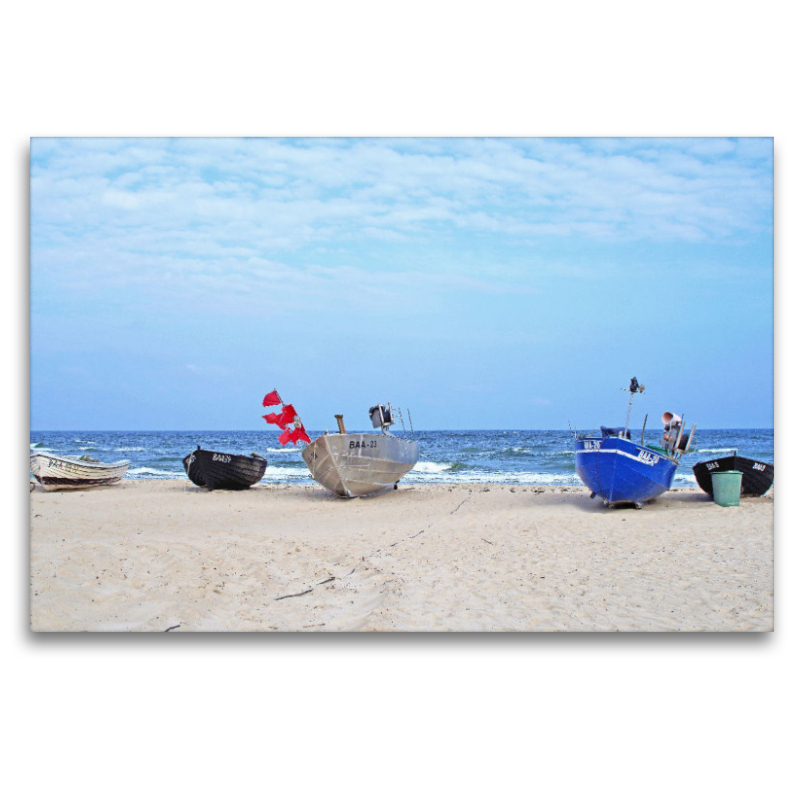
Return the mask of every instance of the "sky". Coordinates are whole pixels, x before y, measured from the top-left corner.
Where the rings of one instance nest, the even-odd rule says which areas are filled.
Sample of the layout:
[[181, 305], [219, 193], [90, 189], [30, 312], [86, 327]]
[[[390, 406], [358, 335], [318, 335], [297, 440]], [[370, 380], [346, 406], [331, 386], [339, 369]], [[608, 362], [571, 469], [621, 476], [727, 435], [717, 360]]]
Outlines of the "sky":
[[629, 379], [635, 375], [646, 391], [635, 399], [633, 420], [673, 410], [701, 428], [773, 427], [773, 140], [769, 138], [541, 138], [311, 138], [32, 138], [31, 143], [31, 429], [36, 430], [259, 430], [264, 393], [276, 387], [312, 431], [335, 428], [334, 413], [343, 413], [349, 430], [369, 429], [368, 407], [386, 401], [410, 414], [417, 429], [587, 429], [625, 423]]

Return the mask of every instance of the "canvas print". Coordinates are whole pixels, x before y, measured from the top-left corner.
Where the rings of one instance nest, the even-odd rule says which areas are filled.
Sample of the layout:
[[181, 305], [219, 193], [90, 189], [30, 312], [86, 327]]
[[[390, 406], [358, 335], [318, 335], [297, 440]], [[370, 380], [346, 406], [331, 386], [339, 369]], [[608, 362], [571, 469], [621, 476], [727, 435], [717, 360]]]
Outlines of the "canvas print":
[[34, 632], [764, 632], [773, 630], [774, 367], [773, 352], [773, 140], [769, 138], [33, 138], [30, 153], [31, 416], [30, 449], [30, 626]]

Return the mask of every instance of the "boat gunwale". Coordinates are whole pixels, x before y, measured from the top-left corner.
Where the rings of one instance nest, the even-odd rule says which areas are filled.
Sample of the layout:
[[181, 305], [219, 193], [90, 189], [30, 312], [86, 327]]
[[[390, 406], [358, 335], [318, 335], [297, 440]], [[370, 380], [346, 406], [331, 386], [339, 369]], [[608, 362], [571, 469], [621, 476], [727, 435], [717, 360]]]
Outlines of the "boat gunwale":
[[64, 456], [48, 453], [37, 453], [30, 456], [31, 460], [46, 459], [65, 462], [82, 468], [97, 469], [103, 470], [105, 469], [120, 468], [125, 465], [130, 466], [132, 461], [125, 459], [115, 462], [110, 462], [90, 461], [74, 456]]

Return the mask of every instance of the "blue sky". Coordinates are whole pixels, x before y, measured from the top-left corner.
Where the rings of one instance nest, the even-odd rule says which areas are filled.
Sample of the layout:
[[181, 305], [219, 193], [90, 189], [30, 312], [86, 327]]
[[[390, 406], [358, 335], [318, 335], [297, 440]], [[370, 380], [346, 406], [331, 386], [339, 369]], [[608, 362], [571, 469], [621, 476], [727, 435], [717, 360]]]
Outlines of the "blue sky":
[[31, 141], [31, 428], [36, 429], [259, 429], [262, 394], [276, 386], [312, 429], [333, 428], [333, 413], [344, 413], [349, 429], [368, 428], [367, 408], [380, 400], [410, 409], [416, 428], [585, 428], [624, 423], [627, 396], [620, 392], [634, 374], [648, 389], [635, 403], [638, 417], [674, 410], [704, 428], [773, 426], [773, 139], [471, 139], [35, 139]]

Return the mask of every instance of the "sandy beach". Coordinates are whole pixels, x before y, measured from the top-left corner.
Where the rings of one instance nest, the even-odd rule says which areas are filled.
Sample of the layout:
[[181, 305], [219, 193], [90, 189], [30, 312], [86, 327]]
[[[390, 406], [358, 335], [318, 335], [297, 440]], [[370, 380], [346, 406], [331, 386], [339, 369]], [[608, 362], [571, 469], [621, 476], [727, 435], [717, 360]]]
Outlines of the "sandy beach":
[[398, 490], [353, 500], [341, 500], [317, 486], [259, 485], [245, 492], [208, 492], [181, 480], [125, 480], [120, 485], [84, 491], [31, 493], [31, 629], [35, 631], [149, 632], [250, 631], [771, 631], [773, 627], [773, 489], [764, 498], [742, 498], [740, 507], [720, 508], [698, 489], [673, 489], [641, 510], [630, 508], [607, 510], [582, 487], [400, 485]]

